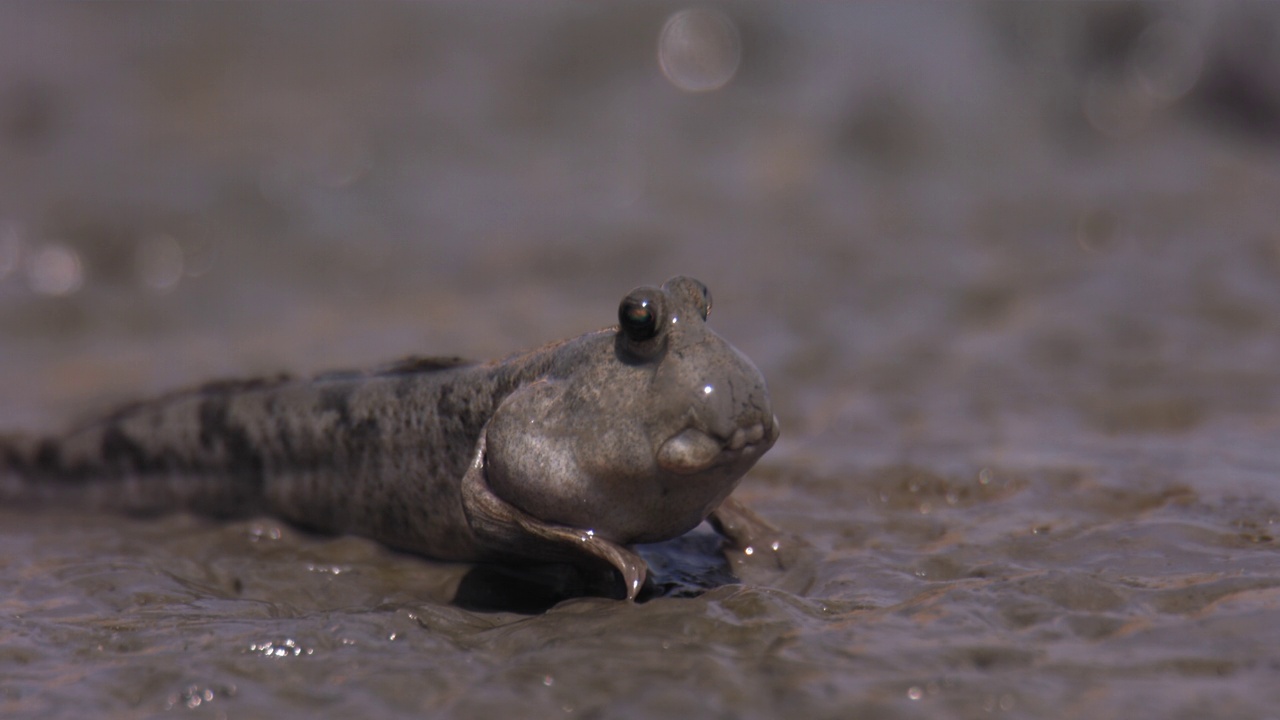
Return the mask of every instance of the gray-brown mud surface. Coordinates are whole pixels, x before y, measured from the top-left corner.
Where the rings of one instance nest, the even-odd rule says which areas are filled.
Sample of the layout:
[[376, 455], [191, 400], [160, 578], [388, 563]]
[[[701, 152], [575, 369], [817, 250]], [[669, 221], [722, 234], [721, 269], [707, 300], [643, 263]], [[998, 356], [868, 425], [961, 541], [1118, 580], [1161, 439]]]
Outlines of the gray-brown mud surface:
[[[654, 551], [666, 578], [712, 588], [635, 603], [574, 599], [540, 614], [468, 609], [449, 602], [468, 570], [389, 552], [360, 539], [314, 537], [266, 519], [222, 524], [180, 516], [150, 520], [0, 509], [0, 718], [238, 717], [893, 718], [1050, 717], [1257, 718], [1280, 717], [1280, 43], [1275, 5], [731, 5], [699, 26], [722, 33], [710, 51], [658, 58], [659, 34], [678, 4], [336, 5], [330, 4], [0, 4], [0, 429], [50, 430], [119, 401], [211, 378], [368, 365], [413, 352], [490, 357], [606, 325], [625, 291], [684, 273], [706, 281], [717, 300], [712, 325], [756, 361], [770, 382], [784, 434], [737, 495], [815, 548], [797, 575], [749, 572], [732, 582], [706, 536]], [[691, 94], [674, 84], [711, 86], [736, 37], [742, 60], [724, 87]]]

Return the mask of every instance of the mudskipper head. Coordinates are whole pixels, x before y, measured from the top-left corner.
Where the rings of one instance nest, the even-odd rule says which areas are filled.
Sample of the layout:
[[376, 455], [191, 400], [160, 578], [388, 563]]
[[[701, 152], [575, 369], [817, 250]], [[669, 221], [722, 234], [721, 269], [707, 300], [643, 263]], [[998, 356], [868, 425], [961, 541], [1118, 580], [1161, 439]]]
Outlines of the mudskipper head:
[[671, 539], [695, 527], [727, 497], [741, 478], [774, 442], [779, 433], [762, 375], [748, 359], [706, 326], [711, 296], [702, 282], [678, 276], [661, 287], [638, 287], [621, 300], [618, 328], [554, 347], [559, 366], [541, 380], [526, 385], [503, 400], [488, 425], [484, 467], [486, 481], [496, 496], [540, 521], [591, 531], [585, 535], [624, 544]]
[[779, 431], [763, 377], [751, 361], [707, 326], [712, 301], [707, 287], [693, 278], [675, 277], [659, 288], [641, 287], [628, 294], [619, 306], [619, 328], [616, 341], [617, 354], [624, 362], [653, 365], [653, 379], [648, 395], [653, 406], [650, 417], [650, 439], [655, 445], [655, 458], [660, 471], [679, 476], [709, 475], [734, 482], [776, 441]]

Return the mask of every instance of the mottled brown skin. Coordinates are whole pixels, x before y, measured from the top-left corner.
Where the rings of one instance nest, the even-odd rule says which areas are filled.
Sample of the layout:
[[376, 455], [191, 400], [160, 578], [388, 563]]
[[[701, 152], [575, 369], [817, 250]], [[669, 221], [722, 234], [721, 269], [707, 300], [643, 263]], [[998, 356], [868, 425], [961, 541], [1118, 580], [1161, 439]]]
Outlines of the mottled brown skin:
[[678, 276], [660, 288], [639, 288], [622, 300], [619, 325], [490, 363], [476, 364], [454, 359], [411, 359], [370, 372], [218, 383], [128, 406], [61, 436], [42, 439], [8, 438], [0, 443], [0, 501], [56, 503], [143, 513], [186, 511], [218, 517], [273, 515], [311, 529], [365, 536], [400, 549], [447, 561], [566, 561], [585, 566], [611, 565], [621, 573], [629, 599], [636, 596], [648, 570], [627, 545], [676, 538], [710, 517], [713, 526], [744, 547], [773, 532], [770, 526], [727, 497], [743, 475], [776, 440], [778, 431], [763, 378], [747, 358], [705, 326], [711, 298], [700, 281]]

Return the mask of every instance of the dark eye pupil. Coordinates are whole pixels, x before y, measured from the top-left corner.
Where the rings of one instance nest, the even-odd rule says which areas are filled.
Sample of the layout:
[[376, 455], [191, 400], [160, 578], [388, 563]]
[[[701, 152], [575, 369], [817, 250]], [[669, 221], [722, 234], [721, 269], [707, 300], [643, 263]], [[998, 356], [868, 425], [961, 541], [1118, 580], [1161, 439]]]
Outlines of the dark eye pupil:
[[641, 306], [629, 308], [627, 312], [627, 318], [628, 324], [636, 326], [643, 326], [649, 324], [652, 319], [652, 312], [646, 307]]
[[657, 331], [657, 326], [655, 313], [649, 302], [644, 300], [638, 301], [633, 300], [624, 304], [619, 315], [624, 330], [631, 339], [637, 341], [642, 341], [653, 337]]

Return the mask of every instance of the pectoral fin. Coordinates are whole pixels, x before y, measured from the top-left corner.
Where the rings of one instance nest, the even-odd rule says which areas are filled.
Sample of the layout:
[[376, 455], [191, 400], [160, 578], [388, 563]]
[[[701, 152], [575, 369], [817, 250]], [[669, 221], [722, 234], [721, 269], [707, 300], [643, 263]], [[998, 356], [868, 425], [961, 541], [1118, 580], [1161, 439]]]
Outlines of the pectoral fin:
[[534, 517], [498, 497], [488, 485], [485, 471], [487, 427], [482, 432], [471, 464], [462, 481], [463, 508], [470, 524], [481, 544], [494, 560], [519, 559], [596, 564], [603, 562], [619, 572], [625, 585], [627, 599], [634, 600], [647, 579], [648, 571], [646, 563], [635, 553], [622, 546], [599, 537], [590, 530], [577, 529], [545, 522]]

